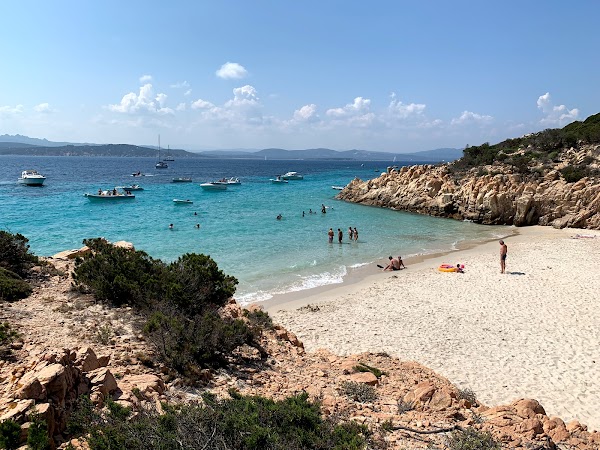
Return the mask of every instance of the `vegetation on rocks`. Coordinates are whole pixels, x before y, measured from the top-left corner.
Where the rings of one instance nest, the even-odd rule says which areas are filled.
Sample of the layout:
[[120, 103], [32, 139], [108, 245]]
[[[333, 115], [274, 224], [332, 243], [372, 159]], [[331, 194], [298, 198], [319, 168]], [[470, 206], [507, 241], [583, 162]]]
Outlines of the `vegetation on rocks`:
[[143, 330], [153, 344], [161, 360], [170, 368], [194, 381], [198, 367], [226, 364], [234, 349], [243, 344], [255, 345], [255, 334], [243, 320], [222, 318], [216, 310], [225, 305], [235, 291], [236, 279], [223, 273], [209, 256], [188, 253], [169, 265], [152, 258], [144, 252], [116, 247], [101, 238], [83, 241], [92, 251], [76, 260], [73, 278], [75, 288], [93, 293], [96, 298], [118, 306], [127, 304], [135, 308], [145, 319]]
[[10, 302], [28, 297], [32, 291], [32, 287], [17, 274], [0, 266], [0, 300], [6, 301]]
[[20, 234], [14, 234], [0, 229], [0, 267], [15, 273], [20, 277], [28, 276], [28, 272], [31, 267], [39, 262], [37, 256], [29, 252], [28, 238]]
[[163, 405], [165, 413], [161, 415], [154, 410], [142, 409], [133, 418], [130, 410], [112, 402], [108, 402], [106, 414], [100, 414], [93, 408], [88, 398], [80, 398], [80, 406], [72, 416], [69, 429], [76, 434], [86, 434], [90, 449], [126, 448], [132, 450], [152, 448], [171, 449], [238, 449], [242, 450], [261, 449], [285, 450], [306, 449], [365, 449], [368, 436], [366, 427], [353, 423], [338, 423], [322, 418], [319, 405], [308, 400], [308, 395], [303, 393], [278, 401], [258, 396], [244, 396], [232, 390], [229, 399], [221, 399], [209, 394], [204, 394], [201, 403], [182, 405]]
[[463, 430], [458, 430], [451, 433], [447, 440], [447, 448], [450, 450], [501, 450], [501, 443], [494, 439], [494, 437], [488, 432], [477, 430], [473, 428], [467, 428]]
[[13, 329], [8, 322], [0, 323], [0, 359], [4, 359], [11, 354], [11, 350], [10, 346], [15, 340], [19, 338], [19, 334]]

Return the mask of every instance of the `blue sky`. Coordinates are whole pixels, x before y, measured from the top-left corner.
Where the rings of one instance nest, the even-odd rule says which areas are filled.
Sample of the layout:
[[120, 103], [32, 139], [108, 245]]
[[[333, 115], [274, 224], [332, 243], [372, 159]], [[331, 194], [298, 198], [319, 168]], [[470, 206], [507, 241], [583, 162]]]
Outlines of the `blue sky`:
[[21, 134], [57, 141], [108, 143], [155, 144], [160, 133], [162, 145], [193, 150], [277, 147], [295, 149], [319, 147], [404, 152], [492, 143], [538, 130], [562, 126], [600, 112], [599, 1], [364, 1], [227, 1], [31, 1], [0, 2], [0, 134]]

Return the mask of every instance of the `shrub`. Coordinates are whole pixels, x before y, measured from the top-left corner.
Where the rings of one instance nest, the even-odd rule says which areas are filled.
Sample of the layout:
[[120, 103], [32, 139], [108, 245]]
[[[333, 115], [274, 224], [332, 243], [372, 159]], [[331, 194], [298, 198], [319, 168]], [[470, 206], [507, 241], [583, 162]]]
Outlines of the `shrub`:
[[476, 405], [477, 403], [477, 398], [475, 393], [472, 389], [468, 388], [464, 388], [466, 389], [459, 389], [457, 393], [457, 397], [459, 400], [463, 399], [467, 401], [472, 405]]
[[246, 450], [271, 449], [276, 450], [323, 449], [356, 450], [365, 448], [367, 441], [367, 427], [353, 423], [336, 423], [321, 417], [319, 405], [308, 400], [308, 395], [304, 393], [278, 401], [258, 396], [243, 396], [234, 391], [230, 391], [231, 399], [220, 399], [210, 394], [203, 394], [203, 402], [183, 405], [163, 405], [164, 414], [160, 415], [154, 410], [143, 409], [132, 418], [129, 410], [109, 402], [107, 414], [101, 414], [91, 409], [89, 399], [83, 399], [80, 406], [71, 417], [68, 430], [78, 430], [78, 434], [86, 434], [91, 449], [126, 448], [131, 450], [146, 449], [152, 442], [152, 448], [173, 449], [185, 448], [190, 450], [211, 448], [216, 450], [235, 449]]
[[257, 337], [265, 330], [269, 330], [273, 329], [273, 323], [272, 319], [268, 313], [262, 310], [256, 310], [250, 311], [245, 309], [243, 313], [246, 318], [247, 318], [249, 323], [250, 329]]
[[576, 166], [567, 166], [560, 170], [560, 171], [564, 178], [567, 183], [571, 183], [576, 182], [585, 177], [588, 176], [587, 170], [584, 168]]
[[377, 368], [373, 367], [370, 366], [361, 362], [358, 365], [354, 366], [354, 370], [355, 370], [359, 372], [370, 372], [374, 374], [377, 378], [380, 378], [381, 376], [386, 374], [386, 373]]
[[5, 323], [0, 323], [0, 358], [3, 359], [11, 354], [10, 346], [15, 340], [19, 338], [19, 334], [13, 330], [8, 322], [3, 322]]
[[9, 301], [15, 301], [29, 296], [32, 292], [32, 287], [17, 274], [9, 270], [0, 267], [0, 300]]
[[458, 430], [451, 433], [447, 440], [447, 445], [449, 450], [501, 450], [501, 444], [496, 440], [493, 437], [490, 433], [477, 430], [473, 428], [467, 428], [464, 430]]
[[30, 418], [31, 424], [28, 430], [27, 441], [28, 449], [33, 450], [48, 450], [51, 448], [47, 430], [47, 426], [46, 422], [37, 415], [32, 415]]
[[21, 428], [19, 424], [12, 420], [7, 420], [0, 423], [0, 448], [11, 450], [16, 449], [19, 447], [21, 431]]
[[349, 381], [343, 381], [340, 386], [342, 394], [347, 397], [355, 401], [363, 403], [367, 403], [375, 401], [378, 397], [375, 387], [362, 383], [355, 382]]
[[7, 269], [22, 277], [26, 276], [28, 271], [33, 265], [38, 263], [38, 257], [29, 252], [28, 239], [20, 234], [13, 234], [6, 231], [0, 230], [0, 267]]

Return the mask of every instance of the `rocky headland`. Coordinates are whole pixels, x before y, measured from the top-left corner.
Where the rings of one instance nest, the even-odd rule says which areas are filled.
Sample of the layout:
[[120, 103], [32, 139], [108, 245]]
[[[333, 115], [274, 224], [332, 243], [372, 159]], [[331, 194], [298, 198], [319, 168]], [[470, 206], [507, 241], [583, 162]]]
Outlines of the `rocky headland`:
[[[377, 178], [368, 181], [352, 180], [338, 196], [339, 199], [357, 203], [487, 224], [524, 226], [533, 225], [548, 225], [559, 228], [570, 227], [594, 229], [600, 228], [600, 145], [583, 145], [577, 149], [571, 147], [563, 150], [549, 159], [535, 158], [535, 150], [529, 146], [510, 153], [509, 164], [506, 158], [469, 168], [461, 161], [440, 165], [421, 165], [396, 168], [391, 167]], [[578, 170], [581, 177], [575, 181], [571, 175]], [[498, 156], [508, 156], [500, 150]]]

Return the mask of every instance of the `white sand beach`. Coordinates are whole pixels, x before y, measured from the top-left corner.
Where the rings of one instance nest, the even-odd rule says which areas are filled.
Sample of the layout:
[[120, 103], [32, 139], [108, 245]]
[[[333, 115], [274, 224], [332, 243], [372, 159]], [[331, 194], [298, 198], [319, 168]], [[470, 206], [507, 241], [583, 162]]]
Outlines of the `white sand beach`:
[[[600, 232], [574, 229], [558, 230], [547, 227], [526, 227], [518, 230], [519, 235], [505, 239], [508, 246], [507, 274], [500, 274], [498, 241], [416, 263], [406, 260], [407, 269], [395, 272], [382, 272], [374, 266], [372, 275], [356, 283], [345, 283], [334, 288], [306, 294], [284, 297], [266, 303], [266, 308], [276, 321], [297, 334], [309, 351], [324, 347], [342, 356], [365, 351], [386, 352], [403, 360], [412, 360], [426, 365], [462, 388], [470, 387], [485, 405], [498, 405], [523, 397], [539, 399], [549, 415], [558, 415], [566, 421], [576, 419], [593, 429], [600, 430], [600, 262]], [[465, 264], [465, 274], [443, 273], [437, 270], [440, 263]]]

